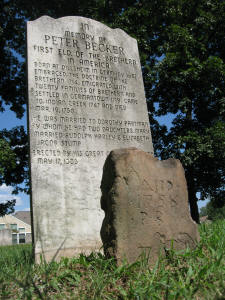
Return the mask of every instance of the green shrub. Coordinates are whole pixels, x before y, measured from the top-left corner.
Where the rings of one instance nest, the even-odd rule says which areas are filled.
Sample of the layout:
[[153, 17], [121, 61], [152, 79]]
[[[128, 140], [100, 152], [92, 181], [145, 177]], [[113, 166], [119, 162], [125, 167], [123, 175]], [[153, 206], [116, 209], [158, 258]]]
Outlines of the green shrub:
[[208, 216], [208, 219], [211, 220], [215, 221], [216, 220], [225, 219], [225, 204], [222, 208], [214, 207], [212, 202], [208, 202], [206, 206], [201, 208], [200, 212], [200, 216]]

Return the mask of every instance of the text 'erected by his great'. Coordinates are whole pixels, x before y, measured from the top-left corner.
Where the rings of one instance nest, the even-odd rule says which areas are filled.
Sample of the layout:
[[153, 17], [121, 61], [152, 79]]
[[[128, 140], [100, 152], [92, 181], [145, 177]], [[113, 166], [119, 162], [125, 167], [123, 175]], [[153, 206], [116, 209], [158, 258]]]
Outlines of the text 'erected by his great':
[[[140, 104], [139, 96], [135, 89], [138, 80], [136, 71], [137, 59], [129, 56], [129, 51], [121, 45], [111, 44], [106, 37], [99, 36], [89, 33], [90, 25], [81, 23], [79, 32], [65, 30], [63, 35], [42, 34], [38, 43], [33, 44], [31, 48], [34, 57], [39, 58], [33, 60], [33, 84], [31, 91], [34, 100], [32, 104], [31, 134], [36, 140], [37, 148], [32, 150], [33, 158], [37, 160], [38, 164], [76, 165], [83, 157], [93, 158], [106, 156], [111, 149], [103, 149], [98, 141], [122, 143], [129, 143], [136, 142], [140, 144], [151, 141], [150, 129], [147, 120], [141, 121], [129, 118], [129, 111], [135, 111]], [[85, 146], [87, 142], [93, 144], [93, 149], [86, 151]], [[54, 62], [49, 62], [49, 57], [55, 57]], [[73, 117], [82, 114], [83, 118]]]
[[100, 205], [101, 192], [100, 188], [103, 168], [108, 153], [114, 149], [130, 147], [135, 147], [151, 153], [153, 152], [147, 109], [138, 50], [136, 41], [120, 29], [112, 29], [96, 21], [81, 17], [65, 17], [58, 19], [52, 19], [46, 15], [34, 21], [29, 21], [27, 27], [28, 86], [30, 155], [33, 220], [35, 252], [36, 258], [43, 252], [47, 261], [55, 258], [55, 252], [59, 256], [73, 256], [77, 253], [89, 253], [101, 249], [100, 230], [104, 215]]

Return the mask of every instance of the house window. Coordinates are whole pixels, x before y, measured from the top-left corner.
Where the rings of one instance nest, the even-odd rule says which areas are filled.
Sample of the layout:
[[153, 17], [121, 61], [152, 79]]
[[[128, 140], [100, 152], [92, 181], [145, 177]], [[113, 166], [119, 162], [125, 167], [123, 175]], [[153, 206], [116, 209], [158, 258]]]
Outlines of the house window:
[[17, 244], [17, 234], [12, 234], [12, 243], [13, 245]]
[[10, 224], [10, 228], [13, 230], [17, 230], [17, 224]]
[[5, 229], [5, 224], [0, 224], [0, 230]]
[[25, 233], [20, 233], [19, 236], [19, 244], [24, 243], [25, 243]]
[[24, 233], [25, 232], [25, 228], [19, 227], [19, 233]]

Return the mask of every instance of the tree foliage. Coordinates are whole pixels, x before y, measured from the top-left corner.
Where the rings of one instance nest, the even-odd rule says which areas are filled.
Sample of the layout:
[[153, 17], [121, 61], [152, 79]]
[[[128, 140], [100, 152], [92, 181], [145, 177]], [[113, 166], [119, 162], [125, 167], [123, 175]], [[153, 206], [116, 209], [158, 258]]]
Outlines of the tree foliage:
[[[4, 111], [4, 105], [8, 105], [20, 118], [23, 114], [26, 101], [25, 84], [25, 20], [32, 20], [43, 15], [48, 15], [56, 18], [71, 15], [79, 15], [95, 19], [113, 27], [119, 27], [138, 40], [144, 81], [156, 155], [162, 158], [175, 157], [180, 159], [185, 169], [188, 186], [190, 205], [193, 218], [198, 222], [198, 214], [196, 192], [201, 193], [201, 199], [209, 197], [215, 206], [223, 206], [225, 202], [224, 194], [225, 176], [224, 172], [225, 154], [225, 84], [225, 44], [224, 40], [225, 24], [225, 2], [220, 0], [153, 0], [123, 0], [119, 1], [97, 0], [75, 1], [51, 0], [47, 1], [9, 0], [3, 0], [0, 5], [2, 16], [0, 20], [0, 77], [3, 79], [0, 84], [0, 110]], [[0, 138], [6, 139], [19, 162], [15, 171], [16, 176], [11, 176], [9, 171], [5, 170], [0, 182], [14, 183], [16, 187], [23, 179], [27, 180], [27, 149], [25, 133], [20, 129], [16, 129], [8, 133], [5, 131], [1, 133]], [[161, 126], [157, 121], [157, 117], [171, 114], [173, 121], [171, 127]], [[13, 139], [23, 142], [23, 151], [15, 151]]]
[[7, 214], [12, 214], [14, 211], [14, 207], [16, 203], [16, 201], [14, 198], [13, 200], [9, 200], [4, 203], [0, 203], [0, 217], [1, 217]]
[[165, 159], [169, 157], [175, 157], [180, 159], [185, 169], [188, 188], [191, 211], [194, 220], [199, 221], [196, 192], [201, 193], [201, 199], [208, 197], [218, 205], [225, 204], [224, 192], [225, 180], [225, 133], [225, 87], [224, 83], [225, 77], [225, 45], [223, 34], [225, 27], [224, 21], [225, 13], [225, 2], [217, 0], [213, 1], [203, 0], [198, 1], [170, 0], [168, 1], [137, 1], [136, 7], [126, 11], [120, 19], [121, 24], [128, 23], [126, 30], [137, 37], [140, 47], [148, 106], [154, 117], [167, 115], [169, 112], [173, 117], [172, 128], [166, 129], [153, 122], [152, 128], [156, 155]]
[[201, 208], [200, 211], [200, 217], [207, 216], [209, 220], [215, 221], [221, 219], [225, 219], [225, 206], [221, 207], [214, 206], [213, 202], [208, 202], [206, 206]]
[[[28, 177], [27, 166], [28, 162], [27, 151], [27, 137], [23, 127], [18, 127], [7, 131], [6, 129], [0, 132], [0, 184], [1, 186], [4, 182], [6, 185], [10, 185], [14, 187], [14, 194], [21, 190], [28, 191], [28, 187], [21, 189], [18, 185], [26, 180], [28, 186]], [[0, 216], [7, 214], [13, 213], [16, 200], [12, 199], [0, 204]]]
[[14, 187], [14, 193], [17, 193], [19, 191], [28, 191], [28, 186], [22, 189], [18, 186], [25, 181], [28, 185], [28, 152], [27, 135], [22, 125], [14, 128], [10, 130], [3, 129], [0, 133], [0, 184], [1, 186], [4, 182], [6, 185], [10, 185]]
[[193, 218], [198, 222], [198, 215], [196, 201], [196, 193], [200, 191], [202, 199], [208, 197], [218, 204], [222, 200], [225, 205], [225, 198], [221, 199], [224, 193], [225, 177], [224, 167], [225, 163], [225, 100], [224, 96], [225, 88], [224, 84], [225, 76], [225, 44], [221, 34], [225, 28], [223, 20], [225, 13], [225, 3], [220, 1], [177, 1], [175, 5], [171, 7], [177, 17], [168, 23], [163, 44], [165, 58], [155, 66], [153, 72], [157, 78], [149, 97], [159, 104], [156, 114], [160, 116], [169, 113], [175, 114], [171, 129], [164, 138], [164, 148], [160, 154], [164, 157], [175, 156], [181, 160], [185, 168], [192, 214]]
[[[0, 178], [1, 178], [6, 174], [4, 174], [7, 168], [9, 170], [15, 168], [16, 162], [16, 158], [13, 151], [11, 149], [9, 144], [5, 140], [1, 139], [0, 140], [0, 163], [1, 161], [0, 168]], [[4, 214], [12, 213], [14, 210], [15, 200], [9, 200], [4, 203], [0, 203], [0, 217], [6, 215]]]

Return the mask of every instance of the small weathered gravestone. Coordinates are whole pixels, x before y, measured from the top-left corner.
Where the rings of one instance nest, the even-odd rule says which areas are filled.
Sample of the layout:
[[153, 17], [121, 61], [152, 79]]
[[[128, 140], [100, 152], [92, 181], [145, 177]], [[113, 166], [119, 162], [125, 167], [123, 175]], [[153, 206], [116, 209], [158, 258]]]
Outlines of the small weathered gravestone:
[[186, 248], [188, 246], [192, 248], [199, 239], [199, 235], [196, 223], [191, 219], [188, 204], [188, 196], [186, 182], [183, 168], [179, 160], [173, 159], [162, 161], [143, 151], [133, 148], [121, 149], [112, 151], [105, 162], [101, 186], [102, 192], [101, 204], [102, 208], [105, 212], [105, 218], [102, 225], [101, 234], [103, 242], [105, 254], [110, 257], [115, 257], [119, 265], [124, 258], [130, 263], [134, 262], [143, 252], [150, 253], [150, 263], [154, 262], [158, 256], [160, 249], [173, 247], [178, 250]]
[[100, 207], [100, 200], [101, 194], [100, 187], [103, 165], [108, 154], [112, 149], [133, 146], [148, 152], [153, 153], [151, 137], [138, 50], [136, 41], [120, 29], [112, 29], [96, 21], [81, 17], [66, 17], [57, 19], [44, 16], [34, 21], [28, 22], [27, 29], [28, 86], [29, 98], [29, 127], [32, 194], [32, 206], [35, 252], [37, 258], [42, 251], [48, 261], [57, 253], [58, 257], [63, 255], [70, 256], [80, 252], [89, 253], [95, 250], [99, 250], [101, 246], [100, 230], [104, 214]]

